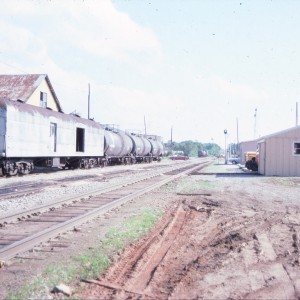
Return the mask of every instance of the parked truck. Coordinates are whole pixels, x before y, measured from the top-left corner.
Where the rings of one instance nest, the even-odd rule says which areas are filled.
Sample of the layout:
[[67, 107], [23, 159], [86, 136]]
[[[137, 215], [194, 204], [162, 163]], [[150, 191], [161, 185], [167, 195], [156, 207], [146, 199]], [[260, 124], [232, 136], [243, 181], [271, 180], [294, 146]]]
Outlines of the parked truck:
[[257, 171], [258, 171], [259, 157], [259, 152], [257, 151], [255, 152], [246, 152], [245, 155], [246, 161], [245, 165], [248, 170]]

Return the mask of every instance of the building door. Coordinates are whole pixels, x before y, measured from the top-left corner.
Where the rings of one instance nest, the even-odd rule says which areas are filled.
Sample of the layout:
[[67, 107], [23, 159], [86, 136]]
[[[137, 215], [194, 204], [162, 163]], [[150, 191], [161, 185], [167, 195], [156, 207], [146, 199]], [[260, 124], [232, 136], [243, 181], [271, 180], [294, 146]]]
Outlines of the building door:
[[51, 148], [49, 148], [53, 150], [53, 152], [56, 152], [57, 148], [57, 124], [55, 123], [50, 123], [50, 132]]
[[85, 130], [82, 128], [76, 128], [76, 151], [79, 152], [84, 152], [84, 146], [85, 134]]

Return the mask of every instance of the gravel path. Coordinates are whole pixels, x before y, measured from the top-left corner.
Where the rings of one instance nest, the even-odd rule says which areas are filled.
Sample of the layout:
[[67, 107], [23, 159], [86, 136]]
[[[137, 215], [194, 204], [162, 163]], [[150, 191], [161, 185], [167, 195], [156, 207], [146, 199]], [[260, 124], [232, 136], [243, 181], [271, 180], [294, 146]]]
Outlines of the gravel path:
[[[3, 188], [12, 185], [16, 186], [15, 190], [18, 190], [18, 186], [31, 183], [34, 183], [36, 187], [42, 186], [42, 190], [37, 192], [27, 193], [23, 196], [21, 196], [0, 200], [0, 218], [3, 218], [12, 214], [13, 213], [21, 213], [40, 206], [53, 203], [58, 198], [64, 198], [68, 196], [74, 196], [96, 189], [104, 188], [114, 184], [122, 183], [125, 180], [137, 178], [142, 172], [147, 172], [147, 165], [143, 164], [138, 165], [124, 166], [118, 166], [103, 168], [98, 168], [86, 170], [67, 170], [50, 173], [36, 174], [31, 174], [27, 176], [18, 177], [0, 178], [0, 188]], [[128, 170], [126, 176], [116, 176], [116, 178], [110, 178], [109, 181], [106, 177], [112, 172], [123, 171]], [[161, 166], [165, 165], [167, 166], [173, 163], [164, 159], [159, 165], [155, 162], [151, 164], [151, 168], [156, 165]], [[54, 186], [52, 186], [43, 188], [44, 182], [51, 182], [52, 180], [58, 183]], [[129, 171], [137, 171], [130, 174]], [[83, 178], [81, 181], [79, 177]], [[92, 178], [86, 178], [92, 176]]]

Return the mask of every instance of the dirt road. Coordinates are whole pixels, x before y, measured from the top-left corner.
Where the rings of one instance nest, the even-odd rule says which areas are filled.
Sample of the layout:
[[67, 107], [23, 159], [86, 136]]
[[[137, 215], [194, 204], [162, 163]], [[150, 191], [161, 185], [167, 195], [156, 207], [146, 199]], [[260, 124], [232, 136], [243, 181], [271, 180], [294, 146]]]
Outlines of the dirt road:
[[300, 178], [287, 178], [252, 176], [239, 171], [237, 166], [216, 164], [206, 169], [207, 174], [195, 174], [163, 188], [155, 196], [155, 201], [169, 202], [169, 208], [160, 223], [147, 237], [128, 248], [104, 276], [84, 284], [84, 288], [79, 297], [83, 299], [203, 299], [300, 299], [299, 239], [300, 231]]

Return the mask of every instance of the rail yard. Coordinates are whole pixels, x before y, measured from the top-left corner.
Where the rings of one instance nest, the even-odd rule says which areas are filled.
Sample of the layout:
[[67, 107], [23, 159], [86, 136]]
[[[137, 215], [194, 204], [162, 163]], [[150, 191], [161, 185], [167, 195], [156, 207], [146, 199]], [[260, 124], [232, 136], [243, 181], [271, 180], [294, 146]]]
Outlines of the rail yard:
[[[36, 298], [59, 299], [71, 297], [82, 299], [181, 299], [210, 298], [218, 299], [231, 298], [297, 298], [300, 294], [299, 249], [299, 206], [297, 197], [300, 186], [299, 178], [263, 177], [251, 172], [245, 172], [236, 165], [226, 165], [210, 158], [201, 158], [187, 161], [164, 160], [160, 163], [56, 172], [19, 177], [1, 178], [1, 240], [1, 298]], [[145, 232], [138, 238], [130, 239], [121, 247], [105, 246], [112, 231], [114, 238], [128, 227], [128, 222], [150, 210], [158, 214], [150, 230]], [[100, 262], [103, 258], [96, 256], [96, 250], [106, 253], [109, 263], [97, 272], [85, 273], [92, 270], [93, 262], [82, 260], [90, 250]], [[30, 190], [35, 181], [40, 189]], [[43, 187], [42, 181], [48, 182]]]
[[300, 299], [300, 159], [299, 74], [300, 24], [300, 1], [287, 0], [267, 1], [118, 1], [114, 0], [96, 1], [34, 1], [2, 0], [0, 6], [0, 237], [0, 300], [177, 300]]

